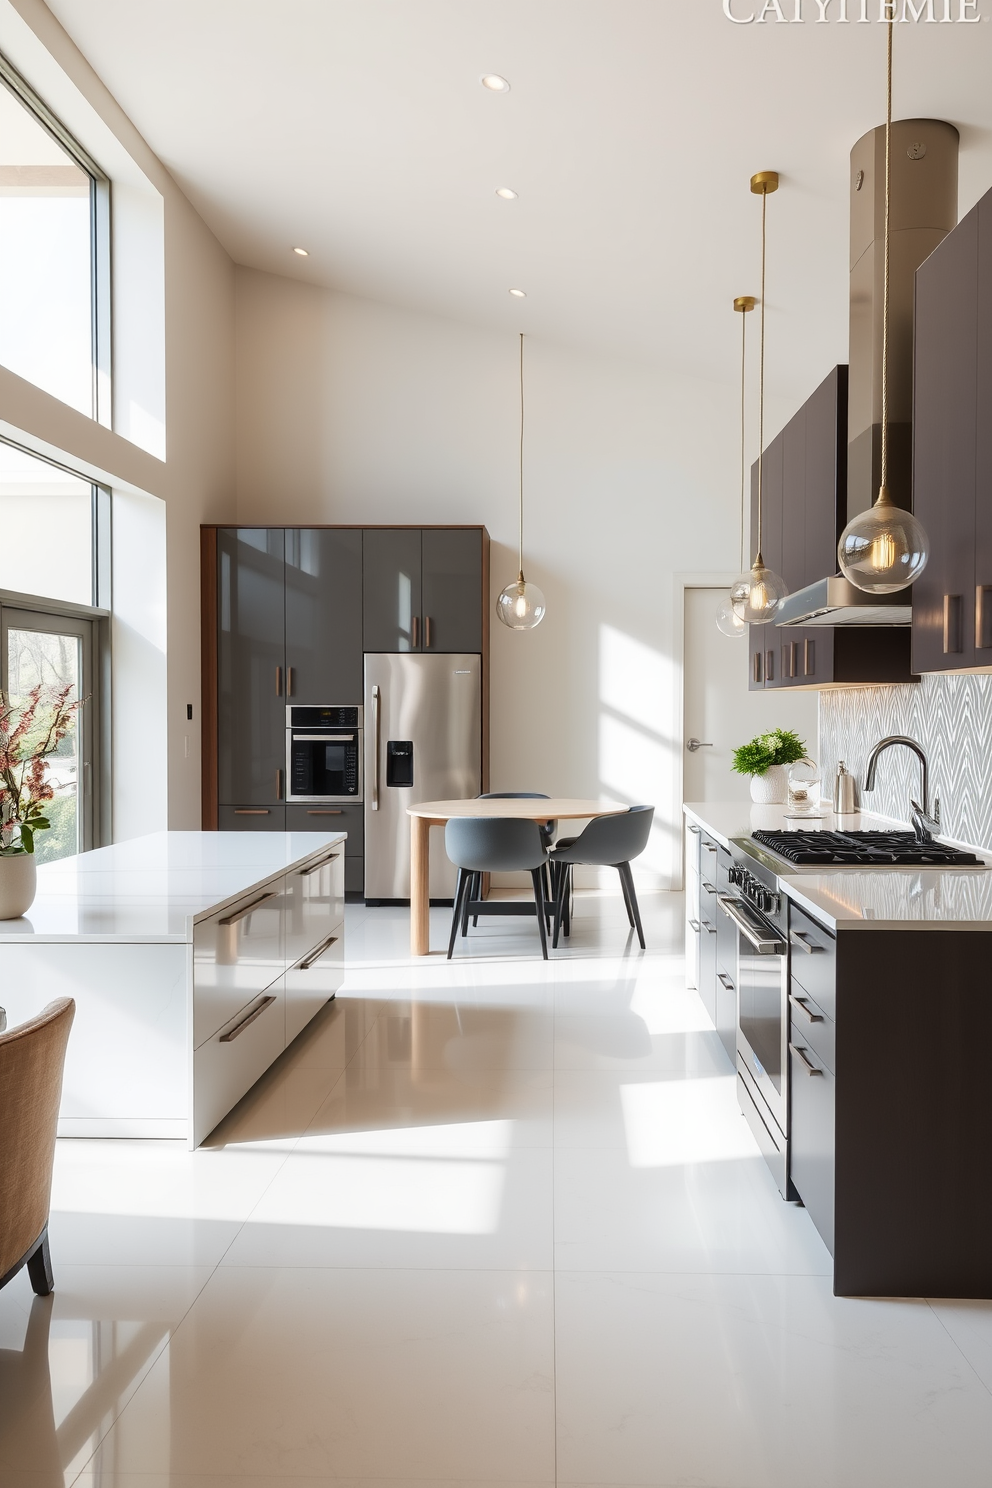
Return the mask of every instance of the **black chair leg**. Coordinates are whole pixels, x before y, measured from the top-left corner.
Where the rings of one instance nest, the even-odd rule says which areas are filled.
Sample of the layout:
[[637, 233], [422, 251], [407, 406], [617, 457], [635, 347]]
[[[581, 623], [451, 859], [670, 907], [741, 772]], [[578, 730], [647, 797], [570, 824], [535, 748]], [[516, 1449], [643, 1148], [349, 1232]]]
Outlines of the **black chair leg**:
[[621, 867], [618, 864], [618, 873], [624, 902], [629, 924], [632, 929], [636, 928], [629, 894], [626, 879]]
[[[474, 872], [470, 872], [468, 890], [464, 897], [461, 918], [460, 932], [463, 939], [468, 933], [469, 905], [472, 900], [478, 898], [481, 893], [481, 877]], [[473, 923], [476, 927], [478, 923], [478, 916], [473, 916]]]
[[[478, 881], [475, 884], [475, 892], [471, 897], [477, 899], [481, 899], [482, 878], [480, 873], [472, 876]], [[479, 916], [475, 914], [472, 918], [473, 928], [477, 928]], [[468, 916], [466, 909], [465, 920], [466, 928], [465, 932], [467, 935], [467, 924]]]
[[455, 897], [447, 955], [447, 960], [452, 958], [456, 938], [462, 919], [463, 906], [467, 901], [467, 891], [473, 875], [464, 869], [459, 868], [456, 883]]
[[564, 890], [567, 883], [567, 865], [561, 864], [554, 864], [554, 913], [553, 948], [557, 950], [561, 931], [564, 899]]
[[621, 879], [625, 884], [630, 906], [633, 916], [633, 922], [641, 949], [646, 948], [630, 862], [619, 865]]
[[566, 938], [570, 938], [571, 923], [573, 875], [574, 865], [568, 863], [565, 867], [564, 898], [564, 934]]
[[548, 952], [545, 916], [546, 914], [543, 887], [543, 872], [540, 867], [531, 871], [536, 910], [536, 915], [540, 936], [543, 960], [548, 960]]
[[34, 1292], [40, 1296], [48, 1296], [54, 1290], [54, 1281], [51, 1263], [47, 1226], [37, 1247], [27, 1262], [28, 1275]]

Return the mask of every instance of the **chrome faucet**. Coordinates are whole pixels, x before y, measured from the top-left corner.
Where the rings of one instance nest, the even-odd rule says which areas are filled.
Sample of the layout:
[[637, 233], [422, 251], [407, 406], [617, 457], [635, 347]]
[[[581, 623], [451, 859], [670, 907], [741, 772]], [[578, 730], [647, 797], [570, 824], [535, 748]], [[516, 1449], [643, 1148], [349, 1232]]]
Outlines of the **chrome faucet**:
[[940, 806], [939, 795], [935, 797], [933, 813], [929, 809], [929, 769], [927, 756], [922, 746], [916, 741], [906, 736], [889, 736], [876, 743], [869, 756], [864, 790], [869, 793], [874, 790], [878, 759], [885, 750], [895, 745], [902, 745], [914, 752], [920, 761], [922, 778], [921, 803], [911, 798], [911, 819], [917, 841], [921, 843], [933, 842], [933, 833], [940, 829]]

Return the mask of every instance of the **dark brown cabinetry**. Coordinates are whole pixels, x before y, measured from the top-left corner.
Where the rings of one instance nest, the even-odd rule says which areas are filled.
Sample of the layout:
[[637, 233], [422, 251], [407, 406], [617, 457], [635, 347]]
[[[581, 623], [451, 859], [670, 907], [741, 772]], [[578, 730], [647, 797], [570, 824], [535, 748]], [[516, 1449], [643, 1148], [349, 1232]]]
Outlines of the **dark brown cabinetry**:
[[[763, 460], [762, 551], [766, 566], [781, 575], [791, 593], [837, 572], [837, 544], [847, 520], [847, 440], [848, 368], [836, 366], [765, 451]], [[749, 688], [813, 688], [850, 683], [910, 681], [910, 641], [908, 628], [848, 627], [778, 627], [770, 623], [749, 627]], [[757, 469], [753, 465], [751, 487], [751, 554], [757, 550]]]
[[992, 669], [992, 507], [988, 495], [992, 481], [992, 191], [961, 220], [916, 272], [913, 441], [914, 510], [928, 534], [932, 551], [925, 571], [913, 587], [913, 665], [917, 671], [946, 672]]
[[984, 1180], [992, 1143], [992, 1094], [987, 1075], [987, 1050], [992, 1042], [992, 1016], [985, 933], [929, 929], [841, 931], [836, 937], [793, 904], [790, 908], [790, 1178], [834, 1259], [834, 1291], [839, 1295], [992, 1297], [992, 1186]]

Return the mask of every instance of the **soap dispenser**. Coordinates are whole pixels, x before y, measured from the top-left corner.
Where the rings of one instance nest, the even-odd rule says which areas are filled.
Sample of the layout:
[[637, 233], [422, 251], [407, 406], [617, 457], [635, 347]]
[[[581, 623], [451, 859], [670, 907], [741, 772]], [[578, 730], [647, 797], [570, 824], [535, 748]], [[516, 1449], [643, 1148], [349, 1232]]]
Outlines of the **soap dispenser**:
[[859, 809], [857, 798], [856, 778], [847, 771], [845, 763], [841, 758], [838, 763], [833, 785], [833, 810], [836, 815], [842, 815], [856, 813]]

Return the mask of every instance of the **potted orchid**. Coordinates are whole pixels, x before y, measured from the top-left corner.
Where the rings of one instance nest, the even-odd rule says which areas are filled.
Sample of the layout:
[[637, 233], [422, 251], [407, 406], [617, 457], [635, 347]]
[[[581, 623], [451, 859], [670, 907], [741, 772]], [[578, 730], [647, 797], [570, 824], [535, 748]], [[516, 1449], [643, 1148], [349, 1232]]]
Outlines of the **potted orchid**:
[[38, 685], [21, 698], [13, 698], [0, 690], [0, 919], [17, 918], [28, 910], [36, 893], [35, 835], [51, 827], [48, 804], [56, 796], [47, 759], [56, 753], [73, 726], [81, 700], [73, 699], [74, 685], [61, 686]]

